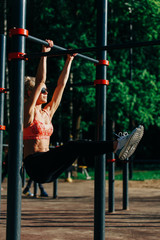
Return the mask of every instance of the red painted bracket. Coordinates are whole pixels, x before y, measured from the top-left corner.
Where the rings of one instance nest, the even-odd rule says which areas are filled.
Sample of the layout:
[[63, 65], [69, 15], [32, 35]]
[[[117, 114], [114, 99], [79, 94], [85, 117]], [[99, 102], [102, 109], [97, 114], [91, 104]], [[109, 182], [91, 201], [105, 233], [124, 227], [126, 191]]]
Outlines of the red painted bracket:
[[102, 79], [98, 79], [94, 81], [94, 85], [100, 84], [103, 85], [109, 85], [109, 80]]
[[29, 59], [24, 56], [27, 54], [20, 52], [12, 52], [8, 54], [8, 60], [11, 61], [13, 59], [18, 59], [27, 60]]
[[117, 160], [115, 159], [107, 159], [108, 164], [109, 163], [114, 162]]
[[15, 28], [15, 27], [9, 30], [9, 37], [12, 37], [14, 35], [22, 35], [26, 37], [28, 37], [29, 33], [29, 31], [25, 29], [19, 28]]
[[2, 125], [0, 125], [0, 130], [6, 130], [6, 126]]
[[99, 60], [99, 63], [96, 63], [94, 64], [95, 66], [100, 65], [104, 65], [109, 66], [109, 61], [107, 60]]
[[8, 89], [4, 88], [0, 88], [0, 93], [7, 93]]

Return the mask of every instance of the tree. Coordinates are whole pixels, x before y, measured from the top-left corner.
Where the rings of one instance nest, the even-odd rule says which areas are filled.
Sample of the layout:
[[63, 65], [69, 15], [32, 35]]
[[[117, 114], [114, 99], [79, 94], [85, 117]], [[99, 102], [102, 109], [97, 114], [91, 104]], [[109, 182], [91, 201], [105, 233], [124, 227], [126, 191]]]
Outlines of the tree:
[[[81, 1], [73, 1], [72, 5], [69, 1], [50, 1], [42, 2], [38, 4], [39, 1], [35, 0], [33, 1], [29, 1], [29, 13], [31, 17], [31, 21], [28, 21], [28, 27], [34, 25], [34, 34], [30, 31], [32, 35], [37, 36], [43, 39], [49, 38], [54, 40], [55, 44], [68, 48], [75, 48], [86, 47], [95, 45], [95, 34], [96, 16], [95, 7], [92, 0], [85, 2], [85, 4], [81, 5]], [[73, 97], [74, 109], [79, 109], [79, 113], [80, 113], [84, 116], [89, 114], [87, 113], [93, 111], [95, 104], [94, 95], [95, 97], [95, 92], [94, 88], [80, 87], [81, 88], [75, 87]], [[73, 80], [74, 83], [81, 83], [93, 82], [95, 79], [95, 68], [94, 64], [83, 60], [84, 59], [76, 58], [72, 66]], [[65, 57], [56, 57], [58, 58], [48, 59], [48, 78], [50, 87], [54, 88], [57, 79], [64, 64]], [[62, 121], [64, 121], [65, 129], [67, 128], [66, 123], [70, 120], [69, 113], [69, 104], [70, 94], [67, 88], [66, 90], [61, 107], [63, 113], [63, 117]], [[35, 74], [35, 67], [33, 63], [30, 69], [30, 62], [27, 67], [27, 71], [31, 74]], [[83, 129], [88, 131], [88, 119], [82, 119]], [[56, 114], [54, 119], [58, 126], [58, 114]], [[35, 51], [34, 47], [28, 44], [30, 51], [34, 50]], [[77, 122], [78, 115], [75, 113], [74, 122]], [[89, 56], [94, 57], [94, 53], [88, 53]], [[93, 121], [91, 119], [90, 124], [93, 125]], [[75, 135], [74, 130], [72, 135]], [[85, 28], [88, 31], [84, 31]], [[34, 14], [36, 11], [36, 15]], [[53, 72], [53, 68], [55, 69]]]
[[[130, 58], [129, 51], [125, 50], [118, 51], [114, 51], [109, 54], [111, 65], [108, 70], [111, 83], [108, 93], [109, 104], [109, 115], [118, 125], [121, 130], [123, 125], [125, 130], [130, 124], [135, 125], [138, 123], [143, 123], [147, 127], [151, 125], [159, 125], [159, 117], [160, 113], [157, 107], [159, 102], [159, 79], [159, 64], [158, 62], [160, 47], [156, 46], [157, 47], [149, 47], [133, 49], [133, 63], [132, 67], [133, 75], [132, 81], [130, 81]], [[155, 40], [159, 38], [159, 24], [157, 24], [159, 20], [159, 1], [156, 0], [152, 1], [137, 1], [139, 0], [124, 2], [126, 1], [118, 1], [114, 0], [110, 1], [109, 24], [111, 31], [109, 29], [109, 43], [113, 43], [113, 39], [121, 43], [128, 42], [132, 33], [133, 41], [144, 41]], [[132, 32], [130, 27], [132, 23]], [[112, 111], [114, 107], [115, 111]]]
[[[140, 123], [144, 124], [146, 128], [152, 125], [159, 126], [160, 122], [159, 98], [160, 94], [159, 90], [160, 64], [159, 60], [160, 46], [135, 48], [134, 47], [131, 61], [131, 54], [130, 50], [116, 50], [108, 52], [108, 58], [110, 62], [108, 69], [108, 78], [110, 82], [107, 93], [107, 118], [116, 123], [116, 129], [121, 130], [130, 128]], [[76, 48], [91, 47], [96, 45], [96, 0], [89, 0], [84, 2], [77, 0], [71, 2], [67, 0], [54, 1], [48, 0], [43, 1], [35, 0], [28, 0], [27, 21], [27, 28], [31, 35], [44, 39], [49, 38], [54, 40], [55, 44], [68, 48]], [[134, 41], [147, 41], [159, 39], [160, 27], [159, 22], [160, 0], [129, 0], [127, 1], [109, 0], [108, 17], [108, 44], [124, 43], [130, 41], [131, 37]], [[95, 107], [95, 89], [91, 87], [76, 87], [73, 94], [74, 112], [76, 117], [76, 110], [79, 109], [81, 114], [81, 127], [84, 137], [91, 128], [93, 133]], [[94, 82], [95, 78], [95, 66], [91, 63], [77, 58], [73, 64], [72, 70], [74, 83]], [[48, 58], [48, 85], [53, 88], [64, 63], [65, 57]], [[61, 124], [66, 127], [66, 122], [70, 120], [69, 113], [69, 98], [70, 92], [66, 89], [61, 108], [63, 111], [63, 119], [65, 124]], [[27, 74], [31, 75], [35, 75], [38, 59], [32, 59], [27, 63], [26, 70]], [[35, 52], [40, 50], [40, 46], [27, 42], [27, 51]], [[87, 53], [90, 57], [95, 57], [95, 53]], [[131, 64], [132, 66], [132, 82], [130, 78]], [[58, 120], [55, 116], [55, 123], [58, 127]]]

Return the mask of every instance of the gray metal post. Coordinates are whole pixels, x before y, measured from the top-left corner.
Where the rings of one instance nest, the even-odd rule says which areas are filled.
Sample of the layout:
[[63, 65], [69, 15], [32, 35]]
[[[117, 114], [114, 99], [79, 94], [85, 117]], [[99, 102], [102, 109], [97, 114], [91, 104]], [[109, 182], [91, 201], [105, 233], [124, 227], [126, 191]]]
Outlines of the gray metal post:
[[[5, 69], [6, 51], [6, 36], [4, 34], [0, 34], [0, 88], [4, 88], [5, 84]], [[4, 131], [0, 130], [0, 207], [1, 205], [1, 188], [2, 170], [2, 165], [3, 147], [3, 132]], [[4, 123], [4, 93], [1, 93], [0, 96], [0, 125], [3, 125]]]
[[[53, 199], [56, 199], [58, 196], [58, 178], [54, 180], [53, 183]], [[56, 142], [55, 147], [59, 147], [59, 142]]]
[[107, 160], [108, 161], [109, 171], [108, 169], [109, 175], [109, 181], [108, 179], [109, 185], [109, 189], [108, 193], [109, 191], [108, 207], [108, 211], [110, 212], [114, 212], [115, 210], [115, 196], [114, 192], [115, 178], [115, 157], [113, 152], [112, 154], [112, 158]]
[[[10, 88], [10, 127], [9, 150], [9, 157], [8, 180], [8, 189], [7, 222], [7, 240], [20, 240], [21, 236], [21, 230], [20, 232], [21, 224], [21, 191], [22, 185], [21, 172], [23, 152], [23, 118], [24, 96], [24, 85], [25, 65], [25, 61], [21, 59], [13, 59], [11, 62]], [[11, 2], [12, 4], [12, 24], [11, 28], [15, 27], [24, 29], [26, 24], [26, 0], [16, 0]], [[12, 37], [12, 52], [25, 52], [25, 37], [21, 35], [17, 35]]]
[[[94, 225], [94, 240], [105, 240], [105, 182], [106, 162], [105, 155], [101, 155], [95, 159], [95, 202]], [[97, 122], [97, 129], [96, 136], [97, 140], [105, 140], [106, 138], [106, 85], [100, 84], [96, 84], [96, 100]], [[97, 47], [99, 47], [107, 45], [107, 0], [97, 0]], [[107, 70], [106, 65], [97, 65], [96, 70], [96, 80], [102, 80], [102, 79], [106, 80]], [[97, 59], [102, 60], [106, 60], [107, 54], [105, 50], [100, 50], [97, 54]]]
[[53, 186], [53, 199], [56, 199], [58, 196], [58, 179], [56, 179], [55, 181], [54, 179]]
[[24, 167], [22, 170], [22, 187], [24, 187], [26, 182], [26, 171]]
[[129, 203], [128, 188], [128, 184], [129, 168], [129, 161], [128, 158], [125, 162], [124, 160], [123, 167], [123, 208], [124, 210], [128, 210], [129, 208]]
[[34, 182], [34, 198], [37, 198], [38, 187], [38, 183], [36, 182]]

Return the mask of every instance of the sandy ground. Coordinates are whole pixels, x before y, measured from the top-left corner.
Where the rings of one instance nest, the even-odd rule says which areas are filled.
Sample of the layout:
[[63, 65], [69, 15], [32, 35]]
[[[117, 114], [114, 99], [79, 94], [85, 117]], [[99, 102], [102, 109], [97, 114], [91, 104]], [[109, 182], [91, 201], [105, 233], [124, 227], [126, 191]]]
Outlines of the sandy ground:
[[[23, 240], [90, 240], [94, 239], [94, 181], [80, 181], [76, 180], [71, 183], [68, 183], [61, 180], [58, 184], [58, 198], [53, 200], [53, 183], [45, 184], [45, 188], [49, 195], [49, 198], [28, 198], [23, 195], [22, 199], [21, 238]], [[108, 182], [106, 182], [106, 210], [105, 239], [108, 240], [156, 240], [160, 240], [160, 180], [152, 180], [148, 181], [129, 181], [129, 210], [122, 210], [122, 181], [115, 181], [115, 213], [108, 213]], [[6, 219], [7, 197], [7, 185], [4, 181], [3, 187], [1, 203], [0, 236], [0, 240], [6, 240]]]

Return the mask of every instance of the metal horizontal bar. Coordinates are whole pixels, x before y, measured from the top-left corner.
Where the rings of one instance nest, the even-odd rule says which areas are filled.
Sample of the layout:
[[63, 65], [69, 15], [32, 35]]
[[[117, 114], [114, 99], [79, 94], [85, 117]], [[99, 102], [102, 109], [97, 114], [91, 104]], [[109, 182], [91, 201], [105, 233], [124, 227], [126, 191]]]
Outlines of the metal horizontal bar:
[[87, 87], [89, 86], [92, 87], [90, 86], [94, 87], [94, 82], [85, 82], [87, 83], [83, 82], [85, 83], [74, 83], [68, 84], [68, 87]]
[[122, 44], [110, 45], [102, 47], [103, 49], [101, 50], [109, 50], [107, 51], [111, 50], [122, 49], [130, 48], [143, 47], [149, 46], [160, 45], [160, 40], [155, 40], [153, 41], [134, 42], [131, 42], [133, 41], [126, 43]]
[[[54, 48], [59, 50], [58, 51], [54, 51], [43, 53], [32, 53], [26, 54], [25, 58], [34, 57], [47, 56], [49, 57], [60, 56], [68, 54], [80, 53], [87, 52], [104, 50], [109, 51], [119, 49], [124, 49], [131, 48], [142, 47], [151, 46], [160, 45], [160, 40], [156, 40], [154, 41], [136, 42], [131, 42], [123, 44], [111, 45], [101, 47], [97, 47], [78, 49], [72, 49], [68, 50], [58, 46], [54, 45], [53, 49]], [[99, 61], [80, 54], [76, 55], [79, 56], [96, 63], [100, 62]], [[39, 42], [44, 43], [47, 45], [45, 41], [40, 40]]]
[[[59, 50], [55, 52], [57, 52], [57, 54], [52, 55], [51, 53], [46, 55], [45, 54], [47, 53], [37, 53], [33, 54], [35, 53], [28, 54], [27, 53], [26, 58], [31, 57], [50, 56], [48, 57], [57, 56], [64, 55], [69, 54], [67, 53], [73, 54], [69, 52], [71, 51], [69, 50], [64, 48], [56, 45], [54, 43], [53, 49]], [[42, 44], [46, 46], [48, 46], [48, 42], [45, 41], [35, 37], [28, 35], [28, 37], [27, 38], [32, 41], [35, 42]], [[84, 59], [95, 63], [99, 63], [99, 61], [90, 57], [80, 54], [79, 53], [79, 52], [74, 52], [74, 53], [78, 53], [77, 55], [79, 57]], [[59, 51], [63, 51], [63, 53], [59, 55]]]

